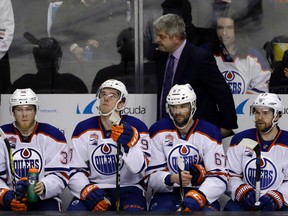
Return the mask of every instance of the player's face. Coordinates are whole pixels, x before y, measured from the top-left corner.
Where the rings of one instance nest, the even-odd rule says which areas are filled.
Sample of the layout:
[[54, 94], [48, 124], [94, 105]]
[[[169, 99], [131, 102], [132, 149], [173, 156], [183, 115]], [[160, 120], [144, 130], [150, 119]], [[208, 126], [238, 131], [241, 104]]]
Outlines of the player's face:
[[259, 132], [267, 132], [272, 126], [272, 121], [274, 117], [274, 114], [272, 109], [268, 108], [255, 108], [254, 112], [255, 120], [255, 125]]
[[99, 98], [100, 96], [100, 107], [99, 107], [101, 112], [105, 114], [106, 113], [108, 113], [114, 109], [118, 100], [119, 100], [120, 96], [119, 92], [117, 90], [110, 88], [105, 88], [103, 89], [102, 89]]
[[217, 33], [219, 40], [223, 42], [223, 44], [227, 47], [231, 46], [235, 41], [234, 23], [234, 21], [230, 18], [218, 18], [217, 21]]
[[184, 103], [186, 104], [176, 105], [171, 105], [169, 106], [170, 112], [174, 120], [174, 122], [178, 127], [182, 127], [186, 125], [187, 125], [188, 122], [190, 117], [191, 112], [191, 108], [190, 103]]
[[36, 109], [34, 105], [25, 105], [20, 106], [16, 106], [13, 111], [15, 119], [16, 122], [15, 122], [18, 127], [24, 130], [27, 129], [31, 128], [35, 121], [36, 111]]
[[156, 40], [159, 50], [165, 52], [173, 53], [177, 48], [179, 44], [179, 41], [177, 36], [175, 35], [171, 37], [164, 31], [158, 31], [160, 32], [156, 32]]

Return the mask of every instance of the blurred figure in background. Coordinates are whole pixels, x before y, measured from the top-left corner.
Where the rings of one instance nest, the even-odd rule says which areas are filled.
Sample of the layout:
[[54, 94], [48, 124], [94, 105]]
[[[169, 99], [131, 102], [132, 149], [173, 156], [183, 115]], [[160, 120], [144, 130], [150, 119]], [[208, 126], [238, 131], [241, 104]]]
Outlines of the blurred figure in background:
[[25, 35], [30, 41], [34, 45], [33, 50], [33, 54], [37, 69], [37, 74], [25, 74], [14, 82], [11, 88], [13, 91], [19, 88], [31, 88], [37, 93], [88, 93], [88, 89], [82, 80], [76, 76], [72, 74], [67, 73], [61, 74], [59, 71], [62, 55], [62, 49], [58, 42], [53, 38], [46, 38], [36, 39], [33, 35], [26, 33]]
[[2, 93], [6, 93], [8, 90], [11, 84], [10, 75], [10, 66], [8, 52], [7, 52], [11, 44], [13, 38], [14, 32], [14, 18], [12, 5], [10, 0], [1, 0], [0, 5], [0, 66], [1, 70], [0, 77], [0, 94]]
[[233, 17], [229, 14], [219, 14], [216, 20], [217, 35], [219, 39], [219, 43], [212, 46], [212, 51], [216, 60], [219, 69], [224, 77], [230, 88], [233, 94], [258, 93], [268, 92], [268, 86], [271, 73], [268, 63], [259, 51], [254, 48], [249, 47], [246, 40], [242, 40], [246, 38], [237, 31], [236, 25]]
[[[92, 93], [96, 93], [101, 84], [108, 79], [116, 79], [124, 83], [127, 88], [128, 92], [135, 93], [136, 88], [135, 83], [135, 51], [134, 28], [127, 28], [122, 30], [118, 36], [116, 45], [117, 47], [117, 51], [121, 56], [121, 62], [116, 65], [109, 66], [98, 71], [92, 85]], [[155, 68], [155, 63], [152, 61], [144, 61], [144, 93], [156, 93], [157, 91], [156, 73]]]
[[[51, 36], [58, 40], [63, 49], [63, 55], [64, 59], [75, 60], [75, 57], [79, 62], [100, 59], [102, 55], [106, 56], [107, 50], [111, 42], [111, 36], [113, 39], [114, 32], [121, 27], [121, 16], [119, 16], [121, 10], [121, 6], [118, 1], [110, 0], [65, 0], [58, 9], [53, 21], [50, 32]], [[123, 27], [126, 23], [123, 15]]]
[[266, 52], [266, 57], [269, 62], [271, 67], [273, 71], [271, 75], [269, 86], [269, 91], [273, 93], [280, 94], [288, 94], [288, 36], [286, 35], [275, 36], [271, 41], [266, 42], [264, 45], [264, 49]]

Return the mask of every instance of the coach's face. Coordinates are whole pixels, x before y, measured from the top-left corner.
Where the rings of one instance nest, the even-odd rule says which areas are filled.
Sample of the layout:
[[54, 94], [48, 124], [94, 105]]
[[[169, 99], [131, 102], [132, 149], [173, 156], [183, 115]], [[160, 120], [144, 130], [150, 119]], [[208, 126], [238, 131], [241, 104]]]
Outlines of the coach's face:
[[18, 128], [22, 130], [27, 130], [31, 128], [34, 124], [35, 123], [36, 111], [36, 107], [33, 105], [23, 105], [19, 106], [13, 107], [13, 112], [15, 119], [15, 123]]
[[170, 36], [164, 31], [158, 31], [160, 32], [156, 32], [156, 40], [159, 50], [165, 52], [169, 52], [171, 55], [181, 44], [181, 40], [179, 40], [179, 35], [178, 37], [176, 33], [174, 36]]

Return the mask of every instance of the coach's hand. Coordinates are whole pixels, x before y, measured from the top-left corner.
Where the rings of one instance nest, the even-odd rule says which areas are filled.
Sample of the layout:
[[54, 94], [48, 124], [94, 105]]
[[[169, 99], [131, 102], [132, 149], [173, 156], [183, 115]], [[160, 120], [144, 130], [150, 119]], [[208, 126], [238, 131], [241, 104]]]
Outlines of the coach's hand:
[[4, 189], [0, 189], [0, 203], [3, 207], [3, 208], [7, 210], [17, 211], [24, 212], [22, 211], [27, 211], [27, 207], [26, 204], [19, 201], [15, 199], [15, 195], [13, 191], [5, 188]]
[[89, 210], [96, 211], [106, 211], [111, 205], [110, 201], [108, 199], [105, 195], [106, 195], [106, 192], [105, 191], [100, 189], [94, 184], [90, 184], [83, 188], [80, 195], [80, 199], [83, 200], [86, 206]]
[[133, 127], [127, 123], [125, 123], [118, 126], [112, 126], [111, 129], [111, 138], [116, 142], [120, 144], [122, 144], [123, 147], [125, 152], [128, 153], [129, 148], [133, 147], [137, 142], [139, 139], [139, 134], [136, 128]]

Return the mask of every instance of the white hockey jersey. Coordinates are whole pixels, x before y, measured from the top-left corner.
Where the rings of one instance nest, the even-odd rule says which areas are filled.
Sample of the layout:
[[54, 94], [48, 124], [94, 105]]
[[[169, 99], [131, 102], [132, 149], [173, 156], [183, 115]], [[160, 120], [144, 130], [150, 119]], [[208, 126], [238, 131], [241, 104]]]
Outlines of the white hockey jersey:
[[[39, 179], [44, 183], [46, 191], [40, 198], [43, 199], [51, 198], [57, 196], [62, 193], [68, 183], [69, 173], [69, 150], [63, 133], [55, 127], [45, 123], [37, 123], [35, 128], [28, 140], [24, 140], [17, 129], [15, 128], [13, 124], [9, 124], [1, 126], [9, 141], [11, 146], [14, 163], [16, 181], [23, 177], [27, 177], [28, 169], [35, 166], [39, 171]], [[0, 143], [0, 188], [8, 188], [12, 189], [11, 175], [9, 167], [9, 155], [3, 139], [1, 136]]]
[[[225, 191], [227, 186], [227, 182], [226, 157], [222, 145], [222, 139], [219, 129], [207, 121], [197, 119], [186, 137], [182, 137], [170, 118], [165, 118], [152, 125], [149, 131], [151, 139], [151, 161], [147, 173], [150, 174], [148, 185], [156, 192], [171, 192], [174, 187], [179, 187], [179, 185], [175, 184], [171, 187], [166, 185], [164, 182], [166, 176], [173, 173], [178, 173], [177, 166], [177, 159], [179, 156], [183, 158], [185, 163], [185, 170], [189, 170], [190, 166], [194, 164], [204, 164], [207, 174], [205, 180], [198, 189], [206, 195], [207, 200], [211, 203], [218, 199]], [[192, 187], [191, 185], [187, 187]]]
[[[71, 163], [71, 170], [69, 186], [73, 195], [79, 198], [82, 189], [89, 183], [95, 183], [100, 188], [116, 188], [117, 149], [117, 143], [110, 138], [110, 130], [106, 131], [102, 125], [99, 116], [95, 116], [80, 122], [75, 129], [72, 136], [72, 145], [73, 155]], [[138, 130], [140, 138], [135, 146], [131, 147], [127, 153], [124, 152], [124, 149], [121, 145], [122, 157], [122, 161], [120, 175], [120, 187], [129, 186], [136, 186], [143, 189], [141, 185], [144, 183], [144, 179], [147, 167], [150, 160], [150, 140], [147, 126], [140, 120], [134, 117], [123, 114], [121, 122], [126, 122]]]
[[270, 190], [276, 190], [282, 193], [286, 204], [288, 200], [288, 132], [278, 129], [280, 130], [274, 140], [270, 141], [266, 141], [262, 140], [256, 129], [249, 129], [234, 135], [227, 152], [229, 175], [228, 187], [227, 191], [233, 200], [235, 199], [235, 190], [242, 184], [248, 184], [254, 188], [255, 188], [256, 161], [256, 155], [254, 151], [238, 143], [244, 138], [248, 138], [257, 141], [261, 147], [261, 179], [260, 184], [261, 192], [261, 196]]
[[240, 94], [251, 93], [249, 94], [257, 93], [268, 92], [268, 86], [271, 74], [270, 68], [267, 62], [261, 54], [257, 50], [253, 49], [249, 49], [248, 54], [246, 58], [240, 58], [236, 56], [233, 56], [233, 62], [225, 61], [224, 57], [220, 55], [214, 55], [219, 69], [226, 81], [230, 87], [233, 94]]

